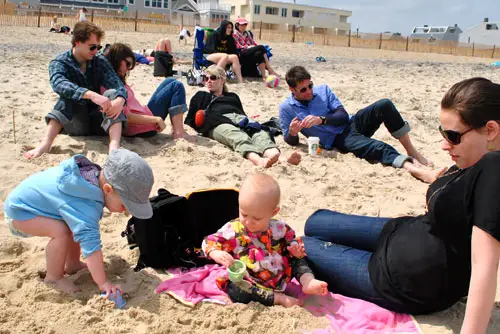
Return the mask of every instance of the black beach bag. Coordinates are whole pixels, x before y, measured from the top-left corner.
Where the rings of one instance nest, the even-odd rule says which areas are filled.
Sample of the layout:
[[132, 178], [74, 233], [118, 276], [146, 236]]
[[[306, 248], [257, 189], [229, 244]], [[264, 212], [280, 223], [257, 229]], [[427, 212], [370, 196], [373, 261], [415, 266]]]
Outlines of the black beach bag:
[[169, 77], [173, 75], [173, 56], [167, 52], [163, 51], [155, 51], [154, 71], [153, 74], [156, 77]]

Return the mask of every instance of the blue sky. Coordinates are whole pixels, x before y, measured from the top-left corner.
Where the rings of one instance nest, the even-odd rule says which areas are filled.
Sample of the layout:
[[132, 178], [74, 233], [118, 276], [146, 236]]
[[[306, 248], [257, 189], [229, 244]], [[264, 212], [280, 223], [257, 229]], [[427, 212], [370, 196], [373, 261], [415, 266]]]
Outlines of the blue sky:
[[[489, 17], [490, 21], [500, 21], [500, 0], [386, 0], [296, 0], [296, 4], [313, 5], [334, 8], [340, 8], [353, 11], [353, 15], [350, 19], [354, 32], [358, 26], [361, 32], [381, 32], [385, 31], [400, 32], [404, 35], [409, 34], [414, 25], [452, 25], [456, 23], [463, 30], [481, 22], [485, 17]], [[294, 2], [291, 0], [279, 0], [285, 2]]]

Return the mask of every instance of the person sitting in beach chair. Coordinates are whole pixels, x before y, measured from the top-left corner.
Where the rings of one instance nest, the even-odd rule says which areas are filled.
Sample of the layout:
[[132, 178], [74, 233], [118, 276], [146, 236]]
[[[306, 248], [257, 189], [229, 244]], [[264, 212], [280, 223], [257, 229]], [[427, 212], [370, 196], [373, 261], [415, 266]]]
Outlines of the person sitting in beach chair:
[[264, 82], [267, 76], [266, 73], [266, 68], [270, 75], [274, 75], [279, 76], [270, 65], [266, 48], [262, 45], [258, 45], [255, 41], [251, 32], [247, 30], [248, 21], [243, 18], [237, 18], [235, 22], [235, 29], [233, 35], [239, 54], [239, 58], [241, 66], [241, 72], [244, 77], [256, 77], [261, 76]]
[[[212, 65], [205, 70], [205, 80], [208, 91], [198, 91], [191, 99], [185, 123], [201, 134], [217, 141], [231, 148], [256, 165], [268, 168], [278, 162], [280, 154], [269, 127], [268, 132], [261, 128], [248, 126], [257, 123], [249, 118], [245, 113], [240, 99], [237, 94], [229, 92], [225, 83], [226, 79], [225, 71], [216, 65]], [[292, 164], [298, 164], [301, 157], [299, 153], [295, 152], [286, 160]]]
[[[147, 105], [143, 105], [137, 100], [133, 91], [126, 81], [129, 72], [135, 68], [136, 62], [134, 53], [129, 46], [121, 43], [115, 43], [110, 46], [107, 56], [110, 63], [126, 87], [128, 96], [126, 106], [122, 109], [127, 118], [127, 125], [123, 132], [123, 136], [149, 137], [164, 130], [166, 126], [164, 120], [169, 114], [172, 127], [172, 135], [174, 139], [184, 138], [185, 134], [183, 126], [183, 113], [187, 111], [186, 96], [185, 89], [182, 83], [174, 78], [167, 78], [160, 84], [151, 97]], [[101, 91], [107, 90], [107, 87], [101, 87]]]
[[[380, 100], [356, 113], [350, 117], [337, 97], [326, 85], [313, 86], [309, 72], [303, 66], [294, 66], [286, 73], [286, 79], [291, 95], [279, 106], [279, 114], [280, 124], [284, 134], [284, 141], [290, 145], [299, 145], [299, 132], [308, 137], [319, 137], [320, 146], [327, 150], [336, 149], [343, 153], [351, 152], [357, 157], [367, 160], [372, 163], [379, 162], [386, 166], [405, 169], [415, 177], [426, 183], [432, 182], [436, 176], [436, 172], [422, 167], [432, 165], [413, 145], [409, 136], [410, 126], [401, 116], [399, 112], [391, 101], [387, 99]], [[383, 122], [393, 137], [399, 140], [406, 150], [407, 155], [403, 155], [390, 145], [371, 137]]]
[[303, 240], [308, 261], [317, 277], [328, 282], [328, 288], [333, 292], [368, 301], [395, 312], [417, 315], [437, 312], [447, 309], [467, 296], [466, 307], [461, 303], [459, 310], [465, 310], [465, 315], [460, 333], [486, 333], [488, 328], [494, 306], [497, 287], [500, 256], [500, 85], [484, 78], [470, 78], [454, 84], [445, 94], [441, 101], [438, 129], [442, 136], [441, 149], [447, 153], [455, 164], [445, 171], [428, 188], [425, 199], [425, 212], [419, 215], [390, 218], [351, 215], [328, 210], [318, 210], [308, 218], [304, 228], [305, 236]]
[[316, 279], [306, 261], [302, 243], [300, 239], [296, 239], [294, 230], [286, 223], [272, 218], [279, 212], [280, 188], [276, 180], [270, 176], [262, 173], [257, 173], [247, 176], [240, 188], [238, 201], [239, 207], [239, 217], [227, 223], [215, 233], [206, 237], [202, 244], [202, 249], [207, 257], [224, 266], [231, 267], [237, 259], [242, 261], [246, 266], [249, 277], [238, 283], [234, 283], [224, 276], [217, 279], [217, 285], [227, 292], [232, 301], [246, 304], [255, 301], [267, 306], [279, 305], [290, 307], [298, 304], [298, 300], [284, 293], [286, 286], [294, 276], [299, 281], [305, 294], [326, 295], [328, 291], [327, 283]]
[[[59, 95], [59, 99], [54, 108], [45, 118], [48, 126], [44, 137], [40, 143], [32, 150], [25, 152], [24, 156], [29, 159], [38, 157], [44, 153], [48, 153], [56, 136], [63, 130], [66, 134], [76, 136], [99, 135], [110, 135], [109, 151], [120, 147], [120, 141], [122, 130], [126, 123], [126, 116], [121, 112], [127, 98], [127, 92], [122, 82], [104, 55], [98, 53], [102, 47], [100, 43], [105, 31], [89, 21], [75, 23], [72, 39], [72, 49], [61, 54], [51, 61], [49, 67], [50, 84], [53, 90]], [[99, 94], [101, 86], [109, 88], [103, 95]]]
[[235, 74], [239, 82], [243, 82], [240, 63], [237, 53], [236, 45], [233, 36], [233, 24], [229, 21], [224, 20], [221, 23], [220, 27], [209, 36], [203, 52], [207, 54], [205, 59], [214, 64], [217, 64], [220, 68], [225, 69], [227, 64], [231, 64], [232, 70]]

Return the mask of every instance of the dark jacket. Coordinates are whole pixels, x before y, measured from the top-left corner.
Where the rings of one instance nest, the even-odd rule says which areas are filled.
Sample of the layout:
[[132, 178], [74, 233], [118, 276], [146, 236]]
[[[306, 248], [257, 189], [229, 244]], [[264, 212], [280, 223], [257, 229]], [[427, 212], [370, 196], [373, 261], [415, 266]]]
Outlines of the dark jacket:
[[214, 53], [218, 53], [237, 54], [237, 50], [235, 41], [231, 33], [230, 35], [226, 35], [226, 28], [228, 24], [233, 24], [229, 21], [224, 20], [221, 23], [220, 27], [211, 34], [207, 41], [204, 51], [204, 53], [209, 54]]

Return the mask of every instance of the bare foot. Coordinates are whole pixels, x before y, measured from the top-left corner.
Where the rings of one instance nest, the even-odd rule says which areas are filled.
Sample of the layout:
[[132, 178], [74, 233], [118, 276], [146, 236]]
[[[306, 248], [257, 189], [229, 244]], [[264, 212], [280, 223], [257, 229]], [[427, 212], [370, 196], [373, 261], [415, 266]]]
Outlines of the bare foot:
[[80, 291], [81, 291], [75, 284], [68, 279], [64, 277], [56, 280], [49, 280], [45, 278], [44, 282], [49, 285], [54, 287], [58, 290], [69, 293], [74, 293]]
[[277, 305], [281, 305], [288, 308], [288, 307], [292, 307], [296, 305], [298, 305], [299, 301], [295, 298], [281, 293], [275, 293], [274, 296], [274, 304]]
[[421, 154], [419, 152], [415, 151], [416, 152], [411, 152], [412, 153], [411, 155], [410, 152], [408, 152], [407, 153], [417, 161], [421, 164], [425, 166], [432, 167], [434, 166], [433, 162], [427, 159]]
[[65, 273], [69, 275], [70, 275], [74, 274], [83, 269], [87, 268], [87, 264], [81, 261], [79, 261], [79, 262], [73, 265], [67, 265], [65, 269]]
[[172, 135], [174, 140], [178, 139], [182, 139], [186, 136], [186, 132], [182, 131], [183, 132], [173, 132]]
[[293, 165], [298, 165], [301, 161], [302, 156], [301, 155], [299, 152], [294, 152], [287, 158], [287, 162]]
[[51, 147], [51, 143], [42, 142], [36, 147], [28, 151], [23, 154], [25, 158], [29, 159], [33, 159], [39, 157], [45, 153], [49, 153]]
[[280, 155], [280, 151], [278, 149], [274, 148], [272, 148], [265, 151], [264, 151], [263, 155], [264, 157], [269, 159], [271, 164], [272, 165], [276, 163], [279, 159]]
[[328, 285], [326, 282], [315, 279], [312, 279], [302, 286], [302, 292], [306, 294], [322, 295], [326, 295], [328, 292]]

